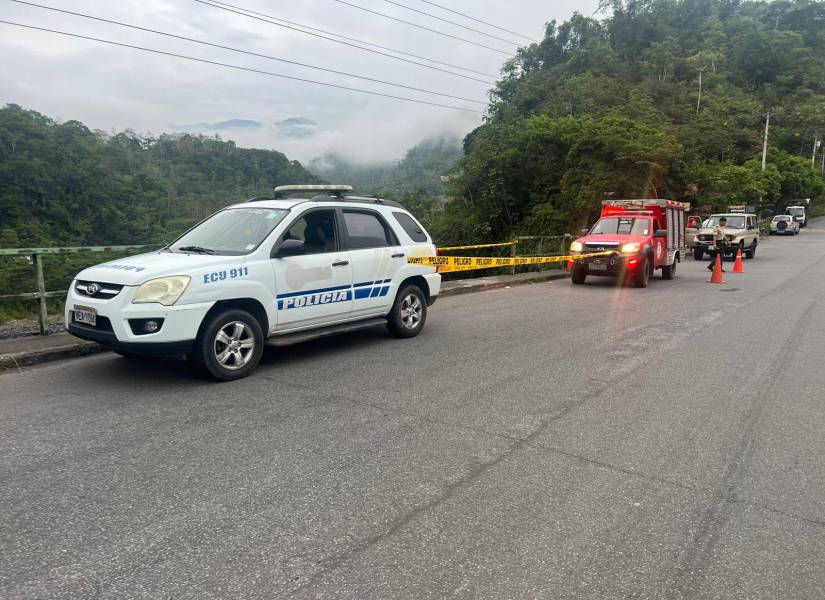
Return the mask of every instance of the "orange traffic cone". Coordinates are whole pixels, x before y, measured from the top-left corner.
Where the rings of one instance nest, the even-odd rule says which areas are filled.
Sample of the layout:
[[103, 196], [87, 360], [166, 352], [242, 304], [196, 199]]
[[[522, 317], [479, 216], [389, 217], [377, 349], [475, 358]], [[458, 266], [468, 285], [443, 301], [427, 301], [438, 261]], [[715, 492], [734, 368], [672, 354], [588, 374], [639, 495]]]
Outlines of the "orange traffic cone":
[[741, 246], [737, 252], [736, 258], [733, 269], [733, 273], [744, 273]]
[[718, 252], [712, 273], [709, 283], [721, 284], [725, 283], [722, 272], [721, 253], [722, 252]]

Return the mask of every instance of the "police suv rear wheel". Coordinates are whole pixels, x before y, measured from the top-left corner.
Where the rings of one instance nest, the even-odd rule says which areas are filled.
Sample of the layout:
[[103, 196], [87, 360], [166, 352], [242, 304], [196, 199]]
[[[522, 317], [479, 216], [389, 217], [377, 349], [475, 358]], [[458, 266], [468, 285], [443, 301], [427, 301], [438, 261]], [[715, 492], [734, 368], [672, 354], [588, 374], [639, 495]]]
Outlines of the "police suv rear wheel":
[[249, 375], [256, 367], [262, 355], [264, 342], [262, 329], [257, 320], [248, 312], [238, 309], [228, 309], [211, 316], [202, 328], [197, 338], [192, 358], [196, 365], [216, 380], [227, 381], [238, 379]]
[[397, 295], [391, 311], [387, 318], [389, 331], [395, 336], [401, 338], [408, 338], [418, 336], [425, 322], [427, 313], [427, 305], [425, 295], [417, 285], [407, 285], [401, 289]]

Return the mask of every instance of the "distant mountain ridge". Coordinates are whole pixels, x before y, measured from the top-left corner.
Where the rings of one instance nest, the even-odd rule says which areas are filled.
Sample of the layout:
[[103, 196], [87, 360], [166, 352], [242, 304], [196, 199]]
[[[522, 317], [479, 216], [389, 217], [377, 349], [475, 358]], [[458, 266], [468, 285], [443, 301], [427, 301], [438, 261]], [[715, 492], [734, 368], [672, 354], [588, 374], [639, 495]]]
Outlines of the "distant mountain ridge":
[[205, 122], [180, 126], [178, 129], [185, 131], [218, 131], [230, 129], [258, 129], [264, 126], [262, 122], [246, 119], [235, 118], [213, 123], [209, 123]]

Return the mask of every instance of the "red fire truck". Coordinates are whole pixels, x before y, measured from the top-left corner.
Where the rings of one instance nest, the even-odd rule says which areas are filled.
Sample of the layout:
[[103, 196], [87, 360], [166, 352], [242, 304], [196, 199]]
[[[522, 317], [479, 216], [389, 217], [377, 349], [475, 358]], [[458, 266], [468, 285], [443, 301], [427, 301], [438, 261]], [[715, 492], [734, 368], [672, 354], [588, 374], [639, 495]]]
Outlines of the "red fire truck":
[[646, 287], [655, 270], [660, 268], [663, 279], [674, 279], [676, 266], [686, 252], [685, 224], [690, 204], [663, 199], [641, 199], [637, 200], [612, 200], [603, 202], [601, 218], [588, 230], [582, 230], [582, 236], [571, 244], [571, 254], [610, 253], [602, 256], [567, 261], [573, 284], [583, 284], [588, 275], [616, 277], [631, 280], [636, 287]]

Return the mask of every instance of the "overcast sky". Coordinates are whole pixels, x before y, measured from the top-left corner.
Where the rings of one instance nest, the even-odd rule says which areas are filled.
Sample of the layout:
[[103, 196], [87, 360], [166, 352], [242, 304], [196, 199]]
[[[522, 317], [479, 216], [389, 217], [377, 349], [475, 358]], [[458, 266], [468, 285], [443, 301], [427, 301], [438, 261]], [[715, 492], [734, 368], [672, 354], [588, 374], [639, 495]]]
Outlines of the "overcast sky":
[[[210, 133], [203, 125], [234, 119], [257, 121], [262, 126], [219, 130], [218, 134], [243, 146], [277, 149], [302, 162], [332, 150], [363, 162], [401, 158], [405, 150], [425, 138], [442, 134], [463, 135], [482, 122], [480, 115], [292, 81], [0, 24], [0, 103], [16, 103], [61, 120], [77, 119], [94, 128], [160, 133], [194, 127]], [[115, 20], [245, 50], [485, 102], [490, 85], [398, 61], [221, 10], [192, 0], [31, 0], [36, 3]], [[473, 78], [493, 79], [508, 56], [358, 10], [335, 0], [224, 0], [228, 3], [272, 16], [475, 70], [491, 77], [458, 71]], [[483, 105], [374, 83], [177, 40], [158, 35], [0, 0], [0, 19], [82, 34], [276, 73], [479, 110]], [[568, 19], [574, 10], [591, 15], [599, 1], [481, 0], [433, 0], [442, 5], [539, 40], [547, 21]], [[414, 13], [384, 0], [346, 0], [355, 4], [512, 53], [516, 46]], [[482, 25], [418, 0], [396, 0], [400, 3], [524, 44], [530, 40]], [[304, 118], [316, 124], [276, 125], [280, 121]]]

